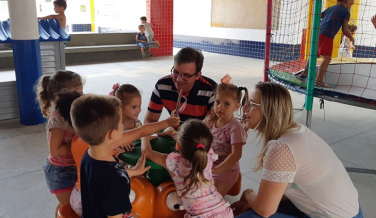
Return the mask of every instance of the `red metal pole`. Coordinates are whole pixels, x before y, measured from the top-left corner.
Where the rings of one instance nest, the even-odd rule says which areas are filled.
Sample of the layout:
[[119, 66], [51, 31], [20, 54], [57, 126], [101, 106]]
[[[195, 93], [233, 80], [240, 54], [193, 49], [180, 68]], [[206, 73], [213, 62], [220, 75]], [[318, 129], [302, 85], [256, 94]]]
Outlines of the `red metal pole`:
[[268, 0], [267, 11], [267, 18], [266, 31], [265, 50], [265, 56], [264, 75], [264, 82], [266, 82], [268, 81], [268, 77], [267, 75], [269, 71], [269, 66], [270, 58], [269, 60], [270, 55], [271, 37], [272, 19], [272, 12], [273, 0]]

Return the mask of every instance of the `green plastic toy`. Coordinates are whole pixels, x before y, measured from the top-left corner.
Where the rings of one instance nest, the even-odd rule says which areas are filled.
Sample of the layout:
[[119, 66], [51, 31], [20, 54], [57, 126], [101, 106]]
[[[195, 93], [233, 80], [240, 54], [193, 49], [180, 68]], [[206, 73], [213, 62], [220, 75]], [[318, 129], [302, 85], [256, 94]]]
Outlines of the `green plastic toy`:
[[[151, 166], [151, 169], [147, 171], [146, 176], [155, 187], [166, 181], [172, 180], [170, 175], [168, 171], [163, 167], [155, 163], [148, 159], [147, 159], [145, 163], [146, 166]], [[164, 136], [159, 136], [158, 138], [151, 140], [152, 149], [159, 152], [168, 154], [176, 151], [175, 146], [176, 142], [170, 137]], [[122, 161], [130, 165], [136, 165], [137, 162], [141, 155], [141, 142], [142, 141], [138, 140], [134, 142], [135, 148], [131, 152], [127, 152], [123, 153], [118, 156]]]

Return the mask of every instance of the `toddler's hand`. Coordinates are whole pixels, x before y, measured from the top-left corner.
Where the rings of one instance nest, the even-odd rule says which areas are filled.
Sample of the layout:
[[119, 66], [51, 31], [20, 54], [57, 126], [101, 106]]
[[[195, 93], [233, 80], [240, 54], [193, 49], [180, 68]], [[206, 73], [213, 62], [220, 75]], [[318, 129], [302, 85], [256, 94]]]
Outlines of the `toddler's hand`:
[[149, 137], [149, 141], [153, 140], [154, 139], [158, 138], [158, 134], [156, 135], [154, 134]]
[[168, 136], [173, 137], [173, 136], [175, 132], [174, 128], [170, 126], [171, 127], [166, 128], [162, 133], [158, 133], [157, 132], [158, 136]]
[[114, 156], [116, 157], [120, 156], [118, 155], [125, 152], [125, 149], [121, 146], [120, 146], [114, 149]]
[[169, 126], [178, 126], [180, 123], [180, 118], [179, 116], [175, 116], [176, 109], [175, 111], [174, 109], [171, 113], [170, 117], [166, 119], [167, 122]]
[[128, 152], [132, 151], [135, 147], [133, 143], [132, 141], [132, 143], [128, 143], [128, 144], [122, 146], [124, 150], [126, 150]]
[[145, 167], [146, 156], [144, 152], [142, 152], [141, 156], [138, 160], [136, 164], [132, 169], [134, 170], [134, 176], [140, 175], [144, 173], [152, 167], [150, 166]]

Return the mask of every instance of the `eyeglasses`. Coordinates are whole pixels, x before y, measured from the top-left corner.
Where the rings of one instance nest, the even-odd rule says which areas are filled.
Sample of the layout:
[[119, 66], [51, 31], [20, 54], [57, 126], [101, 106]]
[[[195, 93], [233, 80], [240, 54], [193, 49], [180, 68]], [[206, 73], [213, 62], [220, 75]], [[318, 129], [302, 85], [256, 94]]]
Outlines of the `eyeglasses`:
[[254, 100], [250, 100], [248, 101], [247, 101], [243, 107], [245, 110], [252, 110], [256, 108], [256, 106], [262, 106], [259, 104], [252, 101]]
[[178, 78], [180, 75], [181, 79], [182, 79], [186, 81], [187, 81], [194, 76], [196, 76], [198, 72], [195, 73], [191, 75], [192, 74], [181, 74], [176, 70], [174, 69], [174, 65], [171, 69], [171, 74], [174, 78]]

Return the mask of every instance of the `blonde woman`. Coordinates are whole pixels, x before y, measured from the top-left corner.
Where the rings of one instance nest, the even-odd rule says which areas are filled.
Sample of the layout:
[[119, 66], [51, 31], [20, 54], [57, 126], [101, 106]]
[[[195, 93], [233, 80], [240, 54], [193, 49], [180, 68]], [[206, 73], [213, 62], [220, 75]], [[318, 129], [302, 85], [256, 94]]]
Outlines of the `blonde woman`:
[[306, 127], [293, 121], [293, 109], [290, 94], [285, 88], [277, 84], [260, 82], [256, 86], [244, 108], [244, 120], [246, 127], [257, 131], [262, 143], [262, 150], [258, 156], [255, 170], [263, 170], [258, 194], [251, 189], [245, 190], [240, 201], [233, 204], [235, 214], [246, 212], [236, 217], [241, 218], [267, 217], [278, 218], [338, 217], [347, 218], [355, 217], [359, 218], [363, 217], [358, 200], [358, 193], [344, 167], [327, 143]]

